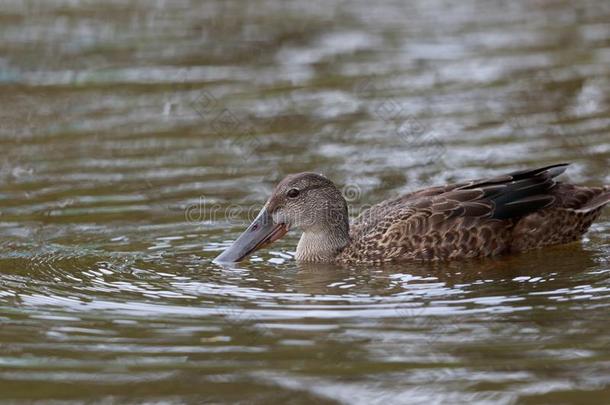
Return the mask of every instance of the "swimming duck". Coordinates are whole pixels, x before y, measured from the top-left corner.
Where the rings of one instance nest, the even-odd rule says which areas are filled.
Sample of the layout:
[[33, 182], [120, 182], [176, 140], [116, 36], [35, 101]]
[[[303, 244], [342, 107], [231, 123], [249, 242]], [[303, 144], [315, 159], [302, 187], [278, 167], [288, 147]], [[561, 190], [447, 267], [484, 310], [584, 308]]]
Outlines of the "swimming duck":
[[296, 249], [296, 260], [310, 262], [371, 263], [406, 260], [444, 260], [491, 256], [524, 251], [577, 240], [584, 234], [610, 200], [610, 186], [592, 187], [574, 185], [556, 181], [555, 177], [564, 172], [568, 164], [561, 164], [512, 172], [501, 176], [423, 189], [374, 205], [349, 224], [347, 202], [336, 186], [324, 176], [309, 172], [289, 175], [280, 182], [254, 221], [234, 243], [216, 258], [216, 262], [237, 262], [280, 238], [292, 228], [301, 229], [302, 235]]

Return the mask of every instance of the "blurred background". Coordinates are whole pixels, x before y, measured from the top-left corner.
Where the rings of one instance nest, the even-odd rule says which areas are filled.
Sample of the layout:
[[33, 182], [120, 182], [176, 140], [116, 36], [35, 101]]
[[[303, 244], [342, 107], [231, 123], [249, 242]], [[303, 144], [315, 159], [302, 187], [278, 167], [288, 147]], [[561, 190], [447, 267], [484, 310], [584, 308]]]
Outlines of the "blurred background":
[[363, 206], [424, 186], [490, 175], [531, 166], [573, 161], [564, 179], [585, 184], [610, 184], [610, 2], [603, 0], [438, 1], [280, 0], [34, 1], [0, 0], [0, 400], [129, 403], [155, 402], [332, 403], [610, 403], [610, 339], [606, 329], [610, 299], [610, 219], [608, 210], [581, 243], [498, 260], [439, 265], [405, 264], [375, 268], [296, 265], [290, 258], [299, 236], [294, 234], [238, 268], [223, 269], [210, 262], [240, 232], [284, 174], [302, 171], [321, 171], [343, 188], [354, 212]]

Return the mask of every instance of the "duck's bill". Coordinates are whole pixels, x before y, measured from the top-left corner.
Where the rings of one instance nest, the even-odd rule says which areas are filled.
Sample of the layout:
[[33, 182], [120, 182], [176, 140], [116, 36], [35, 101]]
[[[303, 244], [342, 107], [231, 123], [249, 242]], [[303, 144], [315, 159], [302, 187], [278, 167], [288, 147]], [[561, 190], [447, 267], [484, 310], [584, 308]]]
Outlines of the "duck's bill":
[[275, 224], [267, 209], [263, 208], [256, 218], [244, 232], [235, 240], [233, 244], [229, 247], [213, 261], [217, 263], [228, 263], [239, 262], [247, 257], [257, 250], [270, 244], [285, 235], [289, 228], [284, 224]]

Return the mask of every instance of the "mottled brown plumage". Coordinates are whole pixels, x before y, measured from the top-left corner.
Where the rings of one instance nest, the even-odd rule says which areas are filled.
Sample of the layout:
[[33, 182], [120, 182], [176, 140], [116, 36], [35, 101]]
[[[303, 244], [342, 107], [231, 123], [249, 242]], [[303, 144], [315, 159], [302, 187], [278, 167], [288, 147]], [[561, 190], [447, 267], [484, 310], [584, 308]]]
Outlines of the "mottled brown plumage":
[[376, 205], [356, 219], [352, 224], [350, 234], [352, 243], [345, 248], [336, 259], [340, 261], [374, 262], [407, 259], [437, 260], [442, 259], [457, 259], [513, 253], [576, 240], [585, 232], [610, 200], [610, 187], [587, 187], [555, 182], [554, 177], [565, 171], [566, 163], [537, 169], [517, 172], [494, 178], [478, 180], [421, 190]]
[[[333, 183], [324, 177], [313, 173], [303, 173], [289, 176], [279, 184], [261, 213], [269, 216], [275, 229], [297, 227], [304, 232], [297, 248], [296, 260], [309, 261], [374, 263], [404, 260], [444, 260], [491, 256], [525, 251], [551, 245], [570, 242], [580, 238], [610, 200], [610, 187], [587, 187], [561, 183], [554, 179], [566, 169], [567, 164], [560, 164], [535, 169], [514, 172], [501, 176], [423, 189], [373, 206], [349, 224], [347, 214], [347, 204]], [[246, 254], [233, 256], [239, 261], [253, 250]], [[232, 246], [223, 255], [228, 256]]]

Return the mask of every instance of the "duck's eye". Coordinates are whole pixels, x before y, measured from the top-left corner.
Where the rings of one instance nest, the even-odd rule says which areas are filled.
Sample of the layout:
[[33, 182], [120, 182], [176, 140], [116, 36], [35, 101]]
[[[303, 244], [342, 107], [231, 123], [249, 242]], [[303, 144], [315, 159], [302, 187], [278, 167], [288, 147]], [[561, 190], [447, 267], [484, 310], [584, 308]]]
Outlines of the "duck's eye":
[[295, 188], [291, 188], [293, 189], [288, 190], [287, 195], [289, 198], [294, 198], [298, 196], [300, 192], [299, 191], [299, 190]]

